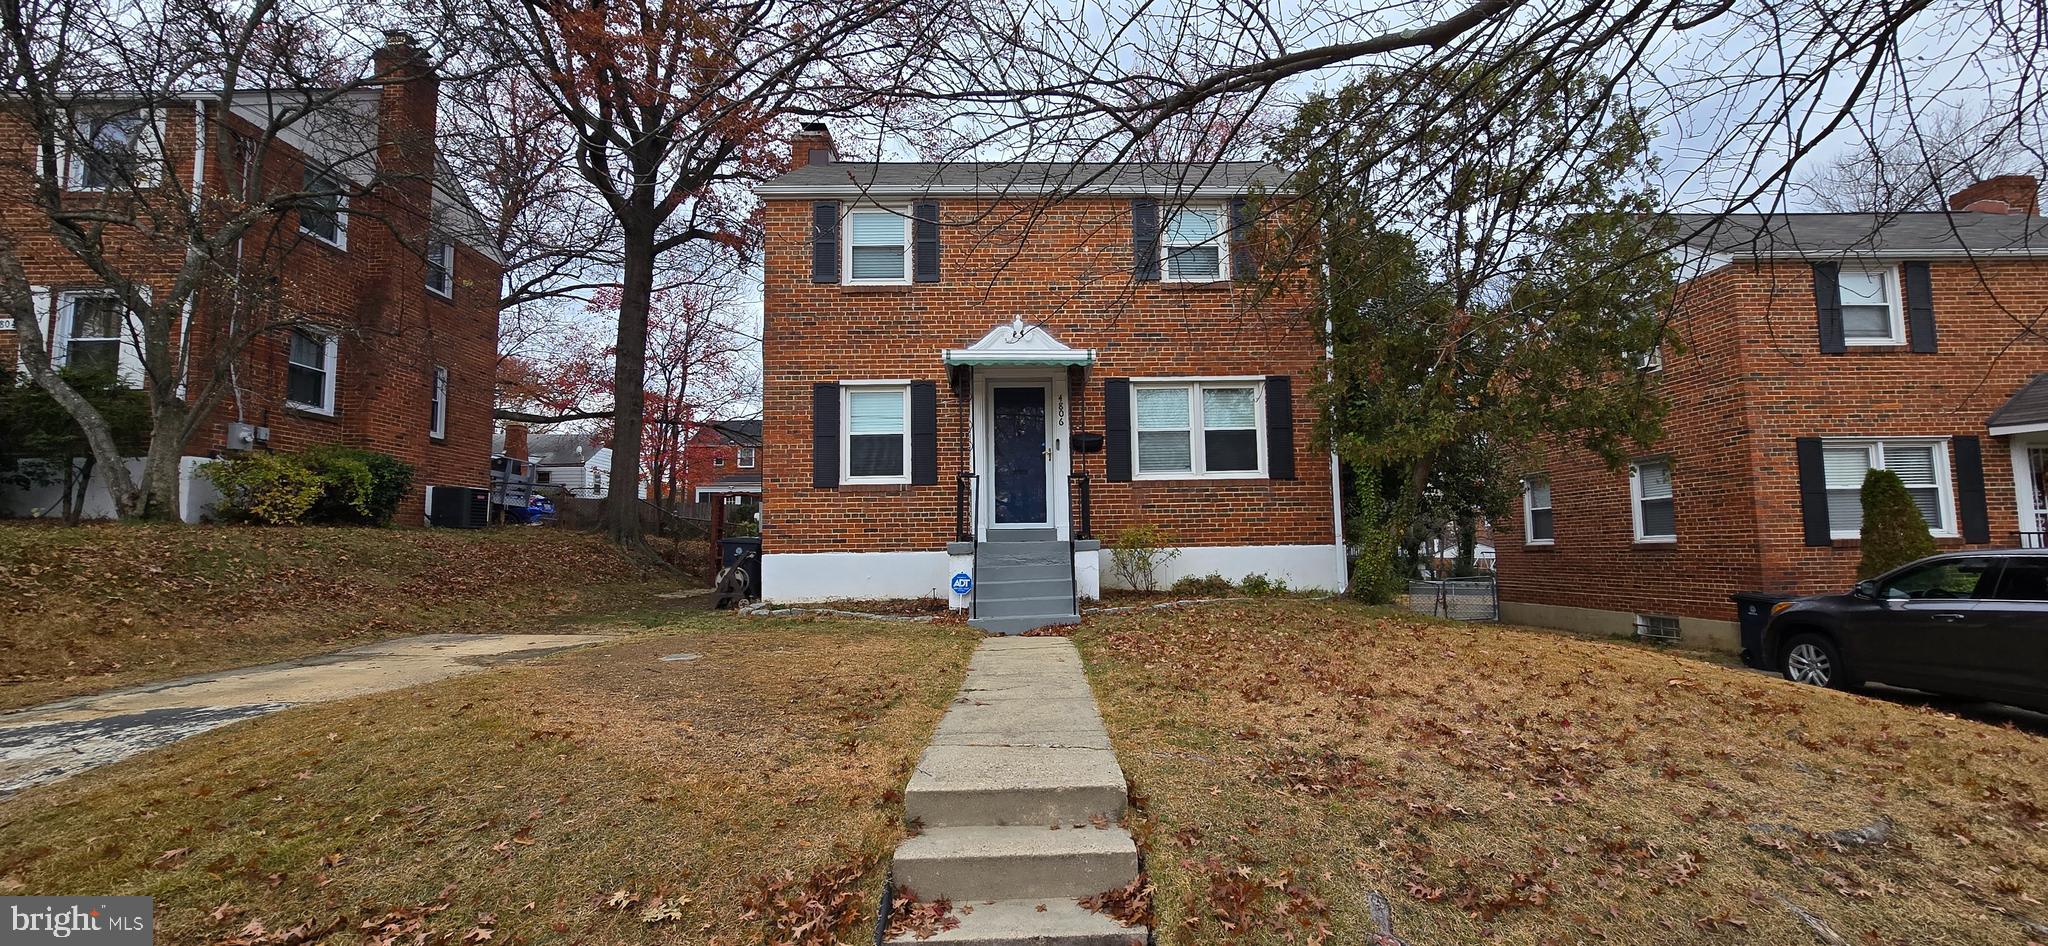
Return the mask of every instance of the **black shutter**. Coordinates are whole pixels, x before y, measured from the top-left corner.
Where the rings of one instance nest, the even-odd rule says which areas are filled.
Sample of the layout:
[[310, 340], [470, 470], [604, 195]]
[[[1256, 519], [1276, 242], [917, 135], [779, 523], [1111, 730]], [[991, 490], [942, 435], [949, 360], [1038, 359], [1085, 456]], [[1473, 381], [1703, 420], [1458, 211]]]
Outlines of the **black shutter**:
[[1846, 352], [1839, 282], [1839, 264], [1831, 262], [1813, 264], [1820, 352], [1837, 354]]
[[1132, 239], [1134, 279], [1141, 281], [1158, 281], [1160, 277], [1159, 242], [1160, 237], [1158, 205], [1156, 200], [1140, 198], [1132, 200]]
[[914, 281], [920, 283], [935, 283], [940, 281], [940, 256], [939, 205], [935, 202], [921, 202], [913, 205], [912, 212]]
[[812, 279], [813, 283], [836, 283], [840, 280], [839, 269], [840, 204], [835, 201], [820, 201], [813, 204]]
[[1918, 353], [1932, 353], [1937, 351], [1937, 345], [1929, 262], [1907, 262], [1902, 265], [1906, 310], [1908, 319], [1911, 351]]
[[1230, 249], [1231, 276], [1236, 279], [1248, 279], [1257, 276], [1257, 270], [1251, 247], [1251, 222], [1247, 201], [1243, 198], [1234, 198], [1229, 203]]
[[1980, 441], [1977, 436], [1959, 436], [1952, 439], [1952, 444], [1956, 474], [1956, 486], [1960, 531], [1964, 542], [1975, 544], [1988, 543], [1990, 538]]
[[1293, 405], [1291, 393], [1291, 378], [1287, 376], [1268, 376], [1265, 380], [1265, 401], [1267, 436], [1267, 463], [1269, 479], [1292, 480], [1296, 478], [1295, 463]]
[[1105, 464], [1106, 478], [1111, 481], [1128, 481], [1132, 479], [1132, 425], [1130, 383], [1128, 379], [1114, 378], [1104, 381], [1104, 399], [1103, 408]]
[[930, 381], [912, 381], [910, 393], [910, 431], [911, 481], [913, 485], [935, 485], [938, 481], [937, 446], [937, 385]]
[[1823, 444], [1819, 437], [1796, 438], [1795, 444], [1805, 546], [1830, 547], [1832, 542], [1827, 501]]
[[839, 482], [840, 461], [839, 450], [840, 406], [840, 386], [835, 383], [815, 383], [813, 387], [813, 487], [820, 489], [835, 489]]

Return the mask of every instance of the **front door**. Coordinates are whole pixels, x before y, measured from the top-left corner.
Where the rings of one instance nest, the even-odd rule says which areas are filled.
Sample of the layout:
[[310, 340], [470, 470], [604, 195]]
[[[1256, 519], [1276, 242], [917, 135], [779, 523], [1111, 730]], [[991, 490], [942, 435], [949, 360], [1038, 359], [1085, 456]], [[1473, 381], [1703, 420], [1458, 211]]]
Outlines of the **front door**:
[[1051, 447], [1047, 424], [1047, 389], [1044, 385], [1020, 386], [995, 385], [991, 389], [991, 440], [993, 475], [993, 524], [1000, 526], [1045, 526], [1048, 521], [1048, 487]]

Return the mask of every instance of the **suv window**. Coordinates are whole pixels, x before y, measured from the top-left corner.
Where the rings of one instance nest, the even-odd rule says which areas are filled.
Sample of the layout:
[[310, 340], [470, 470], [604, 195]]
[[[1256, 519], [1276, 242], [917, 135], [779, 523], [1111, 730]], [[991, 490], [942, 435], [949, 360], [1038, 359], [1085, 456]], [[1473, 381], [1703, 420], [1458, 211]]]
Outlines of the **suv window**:
[[1992, 597], [2002, 600], [2033, 601], [2048, 601], [2048, 558], [2036, 557], [2010, 557], [2005, 559], [2005, 567], [2001, 573], [1996, 592]]
[[1951, 600], [1984, 597], [1990, 588], [1982, 581], [1996, 569], [1997, 561], [1986, 558], [1944, 560], [1904, 572], [1887, 581], [1880, 590], [1880, 598], [1895, 600]]

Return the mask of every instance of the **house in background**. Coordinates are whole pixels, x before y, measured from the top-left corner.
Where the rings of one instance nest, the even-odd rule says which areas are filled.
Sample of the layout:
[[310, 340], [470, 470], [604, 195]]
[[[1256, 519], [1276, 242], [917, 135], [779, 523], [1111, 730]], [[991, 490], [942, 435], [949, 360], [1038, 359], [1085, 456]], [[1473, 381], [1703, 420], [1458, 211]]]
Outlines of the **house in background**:
[[1517, 514], [1496, 525], [1501, 614], [1504, 620], [1737, 648], [1733, 591], [1840, 592], [1851, 586], [1859, 559], [1860, 487], [1869, 468], [1888, 469], [1902, 477], [1942, 549], [2040, 543], [2048, 521], [2048, 340], [2034, 328], [2048, 313], [2048, 222], [2038, 215], [2038, 184], [2030, 177], [2000, 177], [1973, 185], [1951, 199], [1949, 212], [1886, 214], [1790, 214], [1679, 218], [1697, 262], [1681, 289], [1672, 326], [1680, 345], [1644, 360], [1671, 403], [1663, 442], [1614, 472], [1581, 448], [1552, 443], [1544, 461], [1527, 470]]
[[[610, 494], [608, 482], [612, 452], [610, 446], [602, 446], [599, 434], [586, 433], [535, 433], [526, 435], [527, 458], [532, 468], [537, 491], [547, 494], [560, 492], [577, 498], [604, 499]], [[494, 451], [503, 454], [507, 445], [501, 433], [494, 442]]]
[[[242, 449], [285, 450], [336, 442], [386, 452], [416, 467], [414, 487], [396, 515], [399, 522], [421, 522], [425, 486], [488, 486], [501, 264], [485, 224], [440, 160], [435, 135], [440, 82], [409, 35], [393, 32], [374, 58], [384, 84], [341, 92], [328, 104], [336, 119], [292, 127], [265, 154], [270, 192], [366, 189], [251, 230], [241, 246], [245, 258], [277, 255], [279, 288], [312, 323], [260, 336], [233, 367], [232, 389], [185, 447], [182, 516], [191, 522], [203, 514], [212, 491], [191, 475], [207, 458]], [[28, 197], [37, 164], [33, 141], [16, 115], [0, 112], [7, 145], [0, 145], [0, 227], [10, 235], [30, 281], [33, 306], [55, 367], [102, 364], [133, 384], [144, 376], [137, 329], [90, 269], [57, 243]], [[270, 110], [304, 106], [250, 91], [228, 115], [208, 112], [206, 94], [133, 104], [113, 97], [75, 117], [107, 154], [127, 156], [129, 178], [174, 177], [192, 193], [221, 193], [238, 162], [206, 153], [218, 123], [248, 137], [270, 121]], [[191, 358], [174, 351], [195, 388], [211, 362], [201, 343], [222, 331], [228, 302], [201, 291], [178, 337], [191, 342]], [[67, 200], [95, 203], [110, 186], [108, 158], [71, 154], [60, 160]], [[54, 491], [0, 490], [0, 506], [19, 516], [53, 505]], [[168, 288], [183, 252], [177, 237], [170, 252], [155, 244], [134, 256], [161, 255], [161, 275], [142, 280]], [[9, 320], [0, 320], [0, 366], [19, 366], [21, 336]], [[360, 140], [313, 141], [300, 129], [317, 125], [360, 129]], [[102, 483], [88, 490], [87, 515], [113, 514]]]
[[1157, 569], [1161, 584], [1184, 576], [1265, 574], [1299, 588], [1342, 589], [1347, 578], [1330, 454], [1313, 450], [1305, 426], [1322, 349], [1304, 315], [1305, 291], [1265, 292], [1240, 279], [1258, 268], [1248, 192], [1275, 183], [1278, 169], [1256, 164], [842, 163], [825, 127], [810, 124], [793, 144], [794, 168], [760, 187], [766, 236], [764, 266], [763, 595], [776, 601], [947, 596], [980, 627], [1011, 632], [1077, 620], [1078, 602], [1121, 580], [1100, 545], [1133, 527], [1152, 526], [1178, 555]]
[[758, 418], [707, 423], [698, 428], [686, 445], [682, 481], [683, 494], [693, 502], [720, 501], [750, 501], [758, 505], [762, 482], [760, 455], [762, 423]]

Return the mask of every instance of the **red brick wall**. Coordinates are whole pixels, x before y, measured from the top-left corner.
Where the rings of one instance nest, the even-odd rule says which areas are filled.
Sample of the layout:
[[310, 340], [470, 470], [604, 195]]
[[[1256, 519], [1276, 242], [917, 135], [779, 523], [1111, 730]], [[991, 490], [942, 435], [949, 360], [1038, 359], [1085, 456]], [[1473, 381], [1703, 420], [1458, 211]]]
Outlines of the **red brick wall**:
[[[453, 299], [446, 299], [425, 289], [424, 245], [435, 126], [436, 82], [426, 79], [390, 85], [382, 91], [379, 163], [385, 174], [407, 174], [351, 201], [345, 250], [299, 234], [295, 215], [287, 213], [259, 224], [244, 240], [243, 257], [252, 271], [276, 273], [279, 293], [306, 321], [339, 331], [337, 408], [332, 418], [285, 406], [286, 339], [278, 332], [256, 338], [236, 364], [233, 389], [225, 393], [185, 450], [189, 454], [208, 454], [223, 448], [226, 424], [239, 420], [271, 428], [270, 449], [293, 450], [320, 443], [346, 443], [388, 453], [416, 466], [415, 489], [400, 506], [399, 522], [420, 522], [425, 485], [488, 485], [500, 265], [465, 246], [457, 247]], [[98, 282], [47, 234], [38, 214], [22, 202], [31, 148], [20, 124], [0, 117], [0, 144], [8, 144], [0, 185], [0, 229], [22, 241], [21, 255], [34, 285], [91, 286]], [[224, 294], [201, 292], [188, 330], [193, 355], [188, 396], [196, 397], [224, 334], [230, 330]], [[183, 109], [171, 115], [168, 162], [172, 172], [190, 179], [193, 112]], [[266, 157], [266, 178], [272, 188], [296, 189], [303, 180], [303, 157], [281, 142]], [[156, 247], [140, 236], [131, 272], [162, 272], [165, 287], [183, 249], [172, 240]], [[435, 366], [449, 369], [445, 437], [427, 436]], [[216, 194], [226, 191], [221, 174], [233, 163], [209, 152], [207, 189]], [[0, 332], [0, 364], [14, 366], [17, 333]]]
[[[1296, 480], [1105, 481], [1104, 454], [1075, 455], [1074, 471], [1094, 478], [1094, 532], [1107, 541], [1127, 526], [1144, 521], [1165, 526], [1183, 546], [1333, 543], [1329, 457], [1312, 449], [1310, 388], [1319, 376], [1320, 348], [1302, 314], [1300, 294], [1261, 295], [1250, 289], [1133, 282], [1128, 199], [1076, 198], [1045, 209], [1023, 201], [995, 201], [942, 198], [942, 282], [901, 287], [854, 287], [810, 282], [810, 201], [766, 201], [764, 384], [764, 545], [778, 552], [938, 549], [953, 537], [953, 475], [966, 468], [966, 403], [952, 397], [940, 356], [944, 349], [966, 347], [1016, 315], [1041, 326], [1068, 347], [1097, 349], [1100, 357], [1075, 405], [1076, 431], [1101, 432], [1102, 381], [1114, 377], [1285, 375], [1294, 377]], [[938, 383], [939, 485], [812, 488], [811, 384], [886, 377]]]
[[[1551, 477], [1556, 544], [1548, 548], [1525, 546], [1521, 508], [1500, 525], [1500, 596], [1506, 601], [1734, 620], [1729, 594], [1737, 590], [1832, 591], [1851, 584], [1860, 552], [1855, 540], [1837, 540], [1829, 549], [1804, 546], [1794, 447], [1796, 437], [1978, 436], [1981, 446], [1993, 544], [2012, 544], [2018, 526], [2008, 440], [1988, 436], [1984, 420], [2031, 376], [2048, 368], [2048, 341], [2023, 329], [2048, 314], [2048, 261], [1934, 262], [1931, 268], [1938, 353], [1913, 353], [1906, 347], [1850, 347], [1845, 355], [1820, 354], [1810, 266], [1797, 262], [1736, 263], [1688, 283], [1675, 327], [1686, 348], [1665, 354], [1661, 383], [1672, 404], [1663, 442], [1643, 455], [1673, 459], [1678, 542], [1662, 546], [1634, 545], [1627, 469], [1611, 473], [1582, 449], [1552, 444], [1540, 469]], [[1961, 548], [1959, 538], [1937, 543]]]

